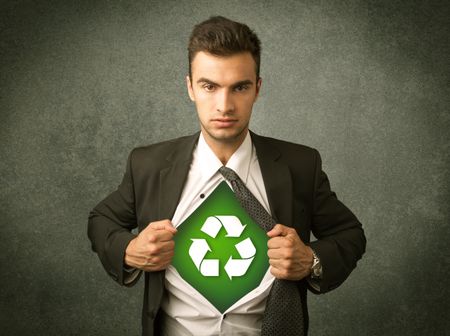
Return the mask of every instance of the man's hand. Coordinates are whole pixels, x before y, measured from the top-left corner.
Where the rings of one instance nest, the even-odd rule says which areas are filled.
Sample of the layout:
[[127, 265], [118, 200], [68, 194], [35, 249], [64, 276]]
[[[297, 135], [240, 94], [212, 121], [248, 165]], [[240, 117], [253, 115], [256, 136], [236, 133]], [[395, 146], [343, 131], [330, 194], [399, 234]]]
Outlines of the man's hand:
[[300, 280], [310, 275], [313, 262], [313, 256], [312, 249], [303, 243], [295, 230], [295, 229], [277, 223], [272, 230], [266, 233], [270, 238], [268, 242], [268, 251], [269, 263], [271, 266], [271, 273], [277, 278], [291, 280]]
[[171, 262], [174, 252], [174, 248], [175, 244], [173, 240], [173, 236], [177, 231], [169, 220], [164, 220], [150, 223], [137, 237], [130, 241], [125, 252], [125, 264], [131, 267], [143, 270], [144, 271], [156, 271], [165, 269]]

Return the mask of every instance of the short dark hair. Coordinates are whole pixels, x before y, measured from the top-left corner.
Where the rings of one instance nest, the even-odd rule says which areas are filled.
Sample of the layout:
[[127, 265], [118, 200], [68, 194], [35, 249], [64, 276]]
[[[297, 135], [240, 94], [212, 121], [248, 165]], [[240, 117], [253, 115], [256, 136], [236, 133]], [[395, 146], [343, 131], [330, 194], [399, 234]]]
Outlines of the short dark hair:
[[261, 44], [259, 39], [255, 33], [246, 25], [226, 18], [221, 16], [212, 16], [207, 20], [200, 23], [195, 26], [190, 36], [188, 48], [189, 66], [189, 75], [192, 80], [192, 62], [196, 54], [201, 51], [209, 53], [218, 56], [229, 56], [244, 52], [250, 52], [256, 64], [256, 75], [259, 79], [260, 69], [260, 64]]

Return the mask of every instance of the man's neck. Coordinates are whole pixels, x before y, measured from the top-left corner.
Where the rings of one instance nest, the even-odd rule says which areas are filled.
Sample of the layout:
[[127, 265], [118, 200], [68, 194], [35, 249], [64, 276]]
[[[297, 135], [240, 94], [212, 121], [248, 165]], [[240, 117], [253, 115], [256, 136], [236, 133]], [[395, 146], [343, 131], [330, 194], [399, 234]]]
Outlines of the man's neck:
[[202, 131], [203, 136], [206, 142], [216, 156], [222, 163], [225, 166], [231, 157], [241, 145], [244, 141], [249, 131], [248, 132], [248, 128], [246, 131], [241, 133], [238, 138], [234, 139], [234, 141], [223, 141], [215, 139], [206, 134]]

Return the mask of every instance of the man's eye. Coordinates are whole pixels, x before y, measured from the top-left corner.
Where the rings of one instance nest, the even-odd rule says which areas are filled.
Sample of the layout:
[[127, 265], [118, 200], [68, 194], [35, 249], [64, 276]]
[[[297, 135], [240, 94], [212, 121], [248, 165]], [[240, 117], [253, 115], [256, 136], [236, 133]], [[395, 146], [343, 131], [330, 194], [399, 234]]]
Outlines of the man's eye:
[[214, 90], [214, 85], [210, 84], [204, 84], [203, 87], [205, 90], [209, 92]]
[[248, 85], [240, 85], [236, 87], [235, 86], [235, 91], [237, 92], [241, 92], [246, 90], [248, 89]]

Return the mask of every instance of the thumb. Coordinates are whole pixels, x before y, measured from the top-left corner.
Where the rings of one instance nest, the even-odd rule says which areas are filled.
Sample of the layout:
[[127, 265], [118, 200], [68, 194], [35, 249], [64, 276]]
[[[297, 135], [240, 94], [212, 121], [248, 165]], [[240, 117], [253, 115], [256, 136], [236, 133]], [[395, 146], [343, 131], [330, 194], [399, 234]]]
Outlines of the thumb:
[[166, 219], [166, 220], [159, 221], [150, 223], [148, 227], [149, 228], [155, 230], [166, 230], [174, 234], [178, 231], [177, 230], [173, 225], [171, 222], [171, 221]]
[[276, 224], [271, 230], [267, 232], [267, 235], [271, 238], [279, 236], [287, 236], [289, 233], [289, 227], [287, 227], [281, 224]]

